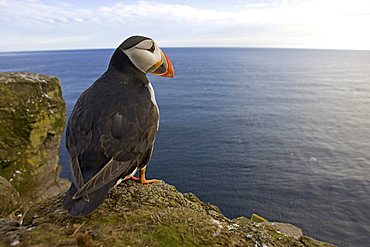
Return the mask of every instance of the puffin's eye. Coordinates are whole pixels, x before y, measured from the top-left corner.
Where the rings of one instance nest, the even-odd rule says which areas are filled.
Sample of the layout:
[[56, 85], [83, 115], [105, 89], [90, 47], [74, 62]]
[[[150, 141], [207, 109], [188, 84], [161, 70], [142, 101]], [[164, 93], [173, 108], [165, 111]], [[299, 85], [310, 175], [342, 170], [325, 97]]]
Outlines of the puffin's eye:
[[153, 53], [155, 50], [155, 46], [153, 44], [150, 49], [147, 50], [151, 52]]

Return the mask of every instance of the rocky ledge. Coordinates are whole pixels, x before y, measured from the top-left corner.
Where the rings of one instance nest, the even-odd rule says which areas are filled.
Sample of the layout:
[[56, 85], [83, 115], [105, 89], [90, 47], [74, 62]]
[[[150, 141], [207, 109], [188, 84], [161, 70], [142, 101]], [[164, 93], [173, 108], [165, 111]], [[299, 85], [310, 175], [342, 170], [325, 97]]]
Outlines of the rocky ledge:
[[[27, 212], [21, 212], [0, 222], [0, 245], [17, 246], [254, 246], [333, 246], [333, 245], [315, 240], [303, 235], [301, 230], [293, 225], [282, 223], [266, 222], [263, 218], [254, 216], [254, 221], [244, 217], [233, 219], [226, 218], [216, 206], [204, 203], [191, 193], [179, 193], [175, 187], [165, 183], [163, 181], [145, 186], [131, 180], [120, 184], [113, 189], [104, 203], [90, 216], [78, 218], [70, 216], [66, 211], [61, 208], [62, 194], [32, 207]], [[17, 225], [20, 221], [24, 220], [22, 226]]]

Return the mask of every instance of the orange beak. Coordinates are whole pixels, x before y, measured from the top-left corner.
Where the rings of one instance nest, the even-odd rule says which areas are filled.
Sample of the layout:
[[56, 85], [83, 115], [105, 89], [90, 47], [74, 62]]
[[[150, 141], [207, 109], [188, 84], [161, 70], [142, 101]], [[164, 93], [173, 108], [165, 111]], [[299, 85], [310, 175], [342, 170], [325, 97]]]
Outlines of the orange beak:
[[160, 76], [173, 78], [174, 76], [174, 69], [171, 61], [166, 54], [162, 51], [161, 50], [161, 54], [162, 60], [159, 65], [158, 68], [153, 71], [152, 74]]

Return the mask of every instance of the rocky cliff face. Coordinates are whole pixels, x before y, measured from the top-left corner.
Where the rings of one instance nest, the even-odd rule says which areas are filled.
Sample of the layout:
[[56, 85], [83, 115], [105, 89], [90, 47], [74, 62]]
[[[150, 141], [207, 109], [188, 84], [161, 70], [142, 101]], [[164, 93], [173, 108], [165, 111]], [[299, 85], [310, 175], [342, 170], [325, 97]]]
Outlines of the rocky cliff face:
[[105, 202], [91, 215], [87, 217], [74, 218], [61, 208], [63, 193], [67, 188], [66, 183], [59, 179], [58, 148], [65, 121], [65, 106], [61, 93], [59, 82], [56, 78], [28, 73], [0, 73], [0, 217], [0, 246], [128, 246], [250, 246], [257, 247], [280, 246], [334, 246], [304, 236], [301, 229], [289, 224], [268, 222], [261, 217], [253, 215], [251, 219], [243, 217], [232, 219], [225, 217], [216, 206], [204, 203], [191, 193], [179, 193], [174, 186], [161, 182], [148, 185], [143, 185], [130, 181], [124, 182], [113, 188]]
[[[61, 87], [57, 78], [43, 75], [28, 73], [0, 73], [0, 175], [5, 186], [0, 187], [0, 196], [5, 198], [9, 194], [7, 191], [16, 191], [19, 195], [21, 204], [26, 205], [31, 201], [37, 201], [40, 197], [45, 198], [57, 194], [66, 187], [66, 182], [59, 179], [58, 149], [65, 122], [66, 112], [66, 108], [65, 103], [62, 97]], [[11, 208], [5, 209], [4, 200], [0, 201], [0, 209], [3, 208], [0, 214], [4, 215], [8, 213]], [[12, 186], [8, 190], [6, 186]]]

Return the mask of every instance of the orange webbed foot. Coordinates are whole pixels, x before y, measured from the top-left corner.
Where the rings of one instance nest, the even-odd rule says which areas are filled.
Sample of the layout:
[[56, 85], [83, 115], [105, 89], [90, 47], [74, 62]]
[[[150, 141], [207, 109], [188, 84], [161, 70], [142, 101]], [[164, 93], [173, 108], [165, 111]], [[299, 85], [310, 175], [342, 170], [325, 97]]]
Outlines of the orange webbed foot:
[[139, 170], [139, 177], [132, 176], [128, 177], [126, 177], [125, 176], [124, 181], [126, 181], [130, 180], [138, 182], [142, 184], [151, 184], [157, 182], [159, 182], [159, 180], [155, 179], [151, 179], [147, 180], [145, 177], [146, 167], [143, 167], [143, 168]]

